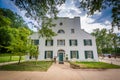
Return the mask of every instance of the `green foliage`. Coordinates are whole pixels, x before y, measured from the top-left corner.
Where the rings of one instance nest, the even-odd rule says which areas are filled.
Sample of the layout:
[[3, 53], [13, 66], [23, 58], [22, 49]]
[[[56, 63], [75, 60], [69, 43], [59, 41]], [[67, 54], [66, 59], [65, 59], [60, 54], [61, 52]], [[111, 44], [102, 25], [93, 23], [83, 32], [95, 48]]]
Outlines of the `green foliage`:
[[97, 49], [99, 54], [102, 53], [116, 53], [115, 50], [118, 46], [119, 48], [119, 44], [120, 38], [119, 40], [120, 36], [117, 35], [117, 34], [109, 32], [109, 34], [106, 29], [98, 30], [100, 29], [95, 29], [91, 34], [96, 37], [96, 39]]
[[57, 25], [52, 23], [52, 19], [50, 18], [44, 18], [43, 22], [42, 23], [42, 27], [39, 31], [41, 37], [46, 37], [47, 39], [51, 39], [52, 37], [58, 35], [56, 33], [52, 31], [52, 27], [55, 27]]
[[19, 64], [10, 64], [2, 66], [0, 66], [0, 70], [2, 70], [5, 71], [3, 70], [8, 71], [47, 71], [52, 64], [53, 63], [49, 61], [45, 62], [47, 61], [37, 61], [37, 66], [35, 62], [36, 61], [29, 61], [27, 62], [22, 62], [22, 63], [18, 65]]
[[38, 21], [39, 24], [39, 20], [47, 16], [46, 15], [46, 14], [51, 16], [52, 17], [56, 17], [56, 16], [58, 12], [57, 6], [59, 6], [65, 2], [65, 0], [12, 0], [13, 2], [13, 4], [14, 2], [16, 6], [21, 10], [25, 10], [26, 11], [26, 15], [25, 13], [26, 17], [28, 17], [37, 21]]
[[[18, 58], [21, 59], [21, 57], [22, 56], [27, 54], [27, 44], [28, 36], [30, 35], [30, 31], [28, 29], [24, 28], [20, 27], [22, 28], [15, 29], [17, 28], [13, 28], [13, 32], [12, 30], [13, 35], [12, 33], [13, 37], [12, 40], [10, 44], [7, 48], [10, 52], [15, 54], [19, 56], [20, 56], [20, 58]], [[19, 61], [20, 64], [20, 60], [19, 59]]]
[[114, 27], [117, 26], [119, 30], [120, 28], [120, 18], [119, 9], [120, 5], [119, 7], [120, 3], [120, 0], [81, 0], [80, 3], [80, 8], [84, 8], [83, 9], [88, 11], [88, 15], [92, 15], [96, 12], [100, 12], [104, 9], [111, 7], [112, 9], [112, 16], [111, 16], [113, 20], [112, 21], [111, 25]]
[[8, 27], [0, 27], [0, 53], [6, 53], [7, 51], [6, 47], [10, 45], [11, 42], [13, 37], [12, 34], [12, 28]]
[[[38, 46], [30, 43], [27, 45], [27, 51], [29, 54], [29, 56], [34, 57], [35, 57], [36, 61], [38, 58], [38, 53], [39, 55]], [[31, 41], [30, 40], [30, 42], [31, 42]]]
[[[15, 5], [21, 10], [25, 10], [26, 12], [25, 16], [31, 18], [31, 19], [36, 21], [38, 24], [39, 25], [35, 25], [33, 22], [33, 26], [39, 29], [40, 29], [41, 26], [41, 30], [39, 32], [42, 37], [52, 38], [50, 37], [57, 35], [51, 30], [53, 29], [49, 28], [55, 26], [55, 24], [52, 24], [52, 19], [56, 19], [57, 18], [58, 8], [56, 8], [65, 2], [65, 0], [12, 0]], [[49, 18], [46, 17], [50, 16], [49, 17]]]
[[7, 18], [4, 16], [3, 15], [2, 9], [0, 9], [0, 27], [3, 26], [7, 26], [11, 24], [11, 22], [9, 18]]
[[[30, 31], [22, 18], [23, 17], [21, 17], [15, 13], [14, 14], [11, 10], [7, 9], [4, 9], [0, 8], [0, 21], [1, 19], [0, 24], [0, 53], [9, 53], [13, 55], [18, 55], [19, 57], [19, 64], [22, 57], [21, 56], [25, 55], [27, 51], [26, 52], [27, 48], [27, 44], [28, 36], [30, 35], [31, 31]], [[11, 58], [11, 55], [10, 56]]]
[[27, 26], [24, 21], [23, 18], [16, 13], [14, 13], [10, 10], [8, 9], [0, 8], [1, 15], [0, 13], [1, 17], [0, 18], [1, 21], [0, 24], [1, 26], [0, 27], [7, 25], [7, 24], [11, 27], [17, 28], [22, 27], [26, 27], [27, 29]]

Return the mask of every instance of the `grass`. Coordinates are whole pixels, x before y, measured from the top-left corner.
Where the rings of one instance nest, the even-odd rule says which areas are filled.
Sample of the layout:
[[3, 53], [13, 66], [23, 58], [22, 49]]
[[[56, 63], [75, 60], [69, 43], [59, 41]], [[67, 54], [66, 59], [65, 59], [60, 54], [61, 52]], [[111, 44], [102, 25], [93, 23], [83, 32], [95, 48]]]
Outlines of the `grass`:
[[47, 71], [48, 69], [52, 64], [52, 62], [50, 61], [37, 61], [37, 65], [35, 61], [28, 61], [26, 62], [22, 62], [19, 64], [15, 63], [17, 64], [12, 64], [1, 66], [0, 65], [0, 70], [5, 71]]
[[86, 69], [113, 69], [116, 68], [114, 69], [120, 68], [120, 66], [112, 64], [110, 64], [102, 62], [75, 62], [74, 64], [75, 64], [80, 66], [80, 68], [84, 69], [88, 68]]
[[[19, 60], [19, 56], [12, 56], [11, 60], [10, 61], [10, 56], [6, 55], [2, 56], [4, 55], [0, 56], [0, 63], [13, 61], [18, 61]], [[25, 60], [25, 56], [22, 56], [22, 60]]]

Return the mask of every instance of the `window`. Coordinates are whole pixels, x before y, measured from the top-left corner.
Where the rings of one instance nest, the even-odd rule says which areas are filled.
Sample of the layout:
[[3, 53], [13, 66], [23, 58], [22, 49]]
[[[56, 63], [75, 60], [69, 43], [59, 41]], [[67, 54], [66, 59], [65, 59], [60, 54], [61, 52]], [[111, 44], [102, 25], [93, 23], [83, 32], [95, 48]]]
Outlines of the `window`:
[[45, 51], [45, 55], [44, 58], [46, 59], [47, 58], [51, 58], [52, 60], [53, 56], [53, 51]]
[[63, 24], [61, 21], [59, 25], [62, 26]]
[[90, 39], [84, 39], [84, 45], [87, 46], [87, 45], [92, 46], [92, 40]]
[[94, 58], [93, 53], [93, 51], [85, 51], [85, 59], [89, 58], [93, 59]]
[[57, 31], [59, 32], [57, 33], [61, 33], [64, 34], [65, 32], [65, 31], [61, 29]]
[[33, 44], [35, 45], [39, 45], [39, 40], [32, 40]]
[[57, 45], [59, 45], [64, 46], [65, 44], [65, 40], [57, 40]]
[[70, 51], [70, 55], [71, 59], [74, 58], [79, 59], [79, 56], [78, 51]]
[[48, 46], [53, 46], [53, 40], [46, 40], [46, 41], [45, 45]]
[[77, 46], [77, 40], [69, 40], [70, 46]]
[[71, 29], [71, 33], [75, 33], [74, 29]]

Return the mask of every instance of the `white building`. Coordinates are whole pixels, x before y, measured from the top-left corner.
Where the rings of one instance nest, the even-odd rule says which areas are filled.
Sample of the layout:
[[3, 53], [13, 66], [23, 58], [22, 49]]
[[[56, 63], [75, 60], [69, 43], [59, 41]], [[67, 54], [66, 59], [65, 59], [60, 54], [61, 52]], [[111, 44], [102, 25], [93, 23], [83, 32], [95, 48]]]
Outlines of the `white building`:
[[55, 36], [51, 39], [53, 40], [48, 40], [44, 38], [39, 38], [39, 34], [37, 33], [35, 33], [30, 36], [39, 47], [39, 53], [40, 53], [38, 57], [39, 60], [50, 60], [55, 58], [60, 62], [66, 60], [67, 57], [69, 59], [67, 60], [74, 61], [98, 61], [98, 56], [96, 46], [95, 37], [93, 36], [81, 29], [80, 22], [80, 17], [70, 18], [64, 17], [62, 17], [56, 20], [53, 20], [53, 23], [57, 24], [55, 25], [57, 26], [52, 28], [52, 29], [56, 34], [57, 32], [57, 36]]

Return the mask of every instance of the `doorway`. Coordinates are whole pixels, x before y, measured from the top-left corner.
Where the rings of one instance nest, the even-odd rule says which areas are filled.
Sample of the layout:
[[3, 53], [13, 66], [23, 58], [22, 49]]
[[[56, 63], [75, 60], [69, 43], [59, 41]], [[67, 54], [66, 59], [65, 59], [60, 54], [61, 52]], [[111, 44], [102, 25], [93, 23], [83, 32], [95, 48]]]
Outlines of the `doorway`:
[[58, 50], [59, 63], [60, 64], [64, 64], [64, 57], [65, 51], [63, 50]]

